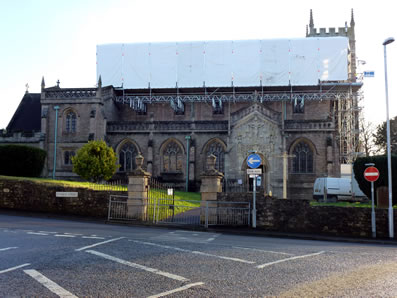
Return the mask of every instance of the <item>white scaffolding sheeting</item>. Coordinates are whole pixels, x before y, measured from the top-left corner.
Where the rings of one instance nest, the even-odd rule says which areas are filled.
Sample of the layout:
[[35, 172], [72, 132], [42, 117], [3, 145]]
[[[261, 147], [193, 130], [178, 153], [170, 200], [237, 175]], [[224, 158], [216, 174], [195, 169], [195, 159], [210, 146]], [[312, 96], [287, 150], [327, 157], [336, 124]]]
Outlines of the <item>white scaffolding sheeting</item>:
[[110, 44], [97, 45], [97, 79], [101, 76], [104, 85], [122, 86], [129, 89], [148, 88], [172, 88], [213, 87], [222, 87], [279, 86], [311, 86], [318, 85], [319, 80], [324, 81], [343, 81], [348, 79], [348, 39], [344, 37], [261, 40], [229, 41], [215, 41], [164, 43]]

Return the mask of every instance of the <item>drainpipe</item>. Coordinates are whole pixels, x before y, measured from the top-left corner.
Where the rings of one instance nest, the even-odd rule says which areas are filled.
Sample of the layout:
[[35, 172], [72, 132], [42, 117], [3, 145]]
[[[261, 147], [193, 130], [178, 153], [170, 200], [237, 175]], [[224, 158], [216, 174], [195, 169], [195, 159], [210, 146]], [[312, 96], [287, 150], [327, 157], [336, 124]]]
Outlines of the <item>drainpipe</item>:
[[188, 192], [189, 175], [189, 171], [190, 155], [190, 148], [189, 148], [191, 136], [185, 136], [185, 137], [187, 144], [187, 152], [186, 169], [186, 184], [185, 191]]
[[53, 170], [52, 179], [55, 179], [56, 165], [56, 161], [57, 143], [57, 134], [58, 118], [58, 114], [59, 106], [54, 106], [54, 109], [56, 113], [55, 118], [55, 123], [54, 140], [54, 155], [53, 166]]

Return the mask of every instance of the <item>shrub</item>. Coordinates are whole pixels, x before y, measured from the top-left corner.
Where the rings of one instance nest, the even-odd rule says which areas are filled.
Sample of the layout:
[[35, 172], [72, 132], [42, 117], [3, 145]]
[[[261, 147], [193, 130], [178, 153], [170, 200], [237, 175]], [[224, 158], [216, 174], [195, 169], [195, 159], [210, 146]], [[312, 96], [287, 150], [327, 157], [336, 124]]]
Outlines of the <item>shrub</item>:
[[[371, 198], [371, 183], [365, 180], [364, 175], [363, 176], [364, 170], [369, 166], [365, 166], [365, 164], [370, 163], [374, 163], [380, 174], [379, 178], [374, 184], [374, 188], [376, 193], [376, 188], [382, 186], [388, 186], [388, 173], [387, 156], [384, 155], [380, 156], [360, 157], [354, 163], [353, 168], [354, 174], [357, 181], [361, 190], [366, 194], [368, 198]], [[397, 156], [392, 154], [392, 189], [393, 205], [397, 204]]]
[[120, 166], [116, 164], [117, 159], [113, 149], [106, 144], [105, 141], [90, 141], [85, 145], [77, 151], [76, 155], [72, 158], [73, 168], [73, 172], [74, 172], [86, 180], [91, 181], [97, 182], [101, 180], [109, 180]]
[[46, 156], [46, 152], [44, 150], [37, 148], [28, 146], [16, 145], [4, 145], [0, 147], [0, 175], [12, 176], [35, 177], [39, 177], [43, 169]]

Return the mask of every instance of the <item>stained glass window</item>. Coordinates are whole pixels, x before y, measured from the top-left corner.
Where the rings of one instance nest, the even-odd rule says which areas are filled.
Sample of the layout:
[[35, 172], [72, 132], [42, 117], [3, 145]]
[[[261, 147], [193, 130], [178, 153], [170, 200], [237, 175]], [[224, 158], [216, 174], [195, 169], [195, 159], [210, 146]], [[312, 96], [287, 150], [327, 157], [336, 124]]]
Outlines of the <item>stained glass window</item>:
[[133, 144], [128, 142], [123, 145], [119, 151], [119, 162], [120, 166], [119, 171], [124, 172], [130, 172], [136, 168], [135, 159], [136, 156], [138, 152]]
[[163, 151], [163, 172], [181, 172], [182, 170], [182, 151], [180, 147], [176, 142], [172, 141], [171, 142], [167, 144]]
[[301, 142], [295, 146], [293, 150], [293, 155], [296, 155], [293, 159], [292, 169], [293, 173], [312, 173], [313, 171], [313, 153], [308, 144], [304, 142]]
[[67, 113], [66, 118], [66, 132], [72, 133], [76, 132], [76, 114], [73, 112], [71, 111]]
[[212, 154], [216, 156], [216, 161], [215, 168], [219, 171], [223, 173], [224, 173], [224, 147], [219, 142], [215, 141], [216, 142], [212, 142], [207, 148], [206, 153], [206, 157]]

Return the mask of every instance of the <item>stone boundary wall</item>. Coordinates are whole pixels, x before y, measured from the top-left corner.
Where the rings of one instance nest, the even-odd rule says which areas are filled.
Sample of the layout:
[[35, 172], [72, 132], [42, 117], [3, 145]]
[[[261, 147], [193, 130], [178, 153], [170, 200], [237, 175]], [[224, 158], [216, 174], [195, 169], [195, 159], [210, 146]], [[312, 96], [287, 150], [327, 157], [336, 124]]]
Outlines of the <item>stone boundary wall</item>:
[[[28, 211], [67, 215], [74, 215], [99, 218], [107, 219], [108, 211], [108, 202], [110, 194], [126, 195], [126, 192], [93, 191], [92, 189], [64, 187], [58, 185], [40, 184], [29, 181], [20, 181], [4, 179], [0, 179], [0, 209], [8, 209]], [[56, 197], [56, 192], [77, 192], [79, 197]]]
[[[310, 206], [310, 200], [290, 199], [279, 199], [261, 196], [257, 196], [256, 204], [257, 212], [257, 228], [269, 231], [312, 234], [321, 234], [335, 236], [358, 237], [372, 238], [371, 221], [371, 208], [338, 207]], [[388, 209], [375, 209], [376, 217], [376, 229], [378, 238], [389, 238], [388, 221]], [[252, 193], [218, 193], [218, 201], [252, 202]], [[394, 209], [394, 231], [397, 227], [396, 219], [397, 211]]]

